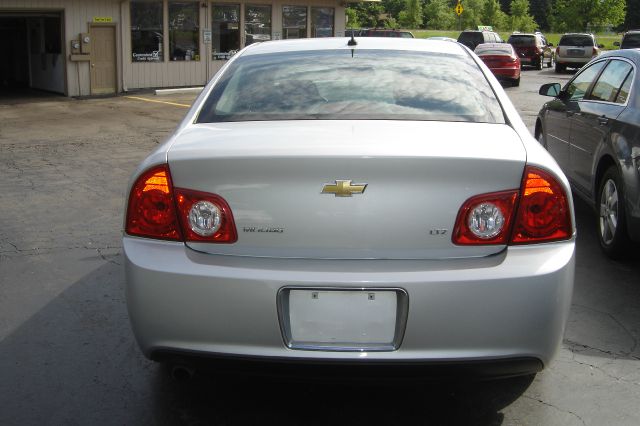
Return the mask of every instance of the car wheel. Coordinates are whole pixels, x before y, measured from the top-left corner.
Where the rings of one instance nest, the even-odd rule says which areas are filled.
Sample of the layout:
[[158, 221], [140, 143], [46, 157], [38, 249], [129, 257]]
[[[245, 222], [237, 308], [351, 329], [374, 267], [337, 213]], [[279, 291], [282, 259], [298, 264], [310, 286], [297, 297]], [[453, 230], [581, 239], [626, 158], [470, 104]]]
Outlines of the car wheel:
[[543, 146], [546, 150], [547, 148], [547, 146], [546, 139], [542, 130], [541, 130], [539, 134], [537, 135], [537, 139], [541, 146]]
[[556, 63], [555, 66], [555, 72], [558, 73], [564, 72], [566, 70], [566, 66], [565, 65]]
[[619, 258], [625, 253], [625, 249], [629, 242], [626, 226], [625, 207], [625, 198], [620, 176], [615, 166], [610, 166], [604, 174], [600, 183], [597, 200], [599, 204], [598, 213], [598, 233], [600, 244], [604, 252], [611, 258]]
[[518, 87], [520, 84], [520, 77], [516, 78], [518, 79], [513, 79], [512, 82], [511, 81], [513, 87]]
[[550, 68], [554, 67], [555, 64], [555, 60], [554, 55], [551, 55], [551, 56], [548, 63], [548, 68]]
[[545, 56], [540, 56], [537, 63], [536, 64], [536, 68], [537, 70], [541, 70], [543, 69], [544, 57]]

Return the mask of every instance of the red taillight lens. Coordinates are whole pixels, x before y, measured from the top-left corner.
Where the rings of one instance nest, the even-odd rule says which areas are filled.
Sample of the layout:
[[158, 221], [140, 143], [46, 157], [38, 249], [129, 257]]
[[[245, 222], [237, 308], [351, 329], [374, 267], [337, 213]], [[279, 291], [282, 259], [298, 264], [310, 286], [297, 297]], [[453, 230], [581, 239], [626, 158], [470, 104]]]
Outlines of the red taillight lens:
[[598, 51], [594, 46], [592, 56], [597, 56], [598, 52]]
[[520, 190], [513, 190], [479, 195], [471, 198], [464, 203], [458, 214], [452, 237], [452, 243], [460, 245], [524, 244], [563, 240], [571, 238], [573, 234], [573, 228], [568, 198], [563, 188], [551, 173], [535, 167], [526, 166]]
[[508, 191], [484, 194], [470, 198], [463, 205], [458, 214], [452, 237], [453, 244], [466, 245], [507, 244], [515, 204], [518, 194], [517, 190]]
[[126, 233], [131, 235], [159, 239], [181, 241], [192, 241], [218, 243], [233, 243], [237, 241], [237, 232], [230, 207], [222, 197], [214, 194], [177, 188], [173, 187], [169, 168], [167, 164], [154, 167], [143, 173], [136, 181], [131, 191], [127, 208]]
[[559, 55], [560, 53], [560, 49], [559, 45], [556, 49], [556, 55]]
[[202, 192], [176, 188], [175, 192], [179, 213], [179, 217], [186, 240], [197, 242], [232, 243], [237, 242], [237, 233], [231, 209], [224, 199], [218, 195]]
[[521, 244], [568, 239], [572, 237], [573, 231], [570, 210], [567, 196], [563, 188], [550, 173], [538, 168], [528, 166], [525, 170], [522, 186], [521, 195], [511, 240], [512, 244]]
[[177, 220], [175, 205], [173, 201], [171, 177], [167, 165], [161, 165], [148, 170], [138, 178], [131, 191], [128, 204], [126, 226], [126, 232], [131, 235], [171, 240], [183, 240]]

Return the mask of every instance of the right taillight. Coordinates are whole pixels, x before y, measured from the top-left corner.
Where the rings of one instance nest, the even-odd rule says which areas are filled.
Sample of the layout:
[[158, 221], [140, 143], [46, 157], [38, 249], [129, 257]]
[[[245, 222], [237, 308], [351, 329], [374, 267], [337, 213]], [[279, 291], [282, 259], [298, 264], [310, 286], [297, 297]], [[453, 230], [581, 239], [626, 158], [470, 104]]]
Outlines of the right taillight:
[[552, 174], [537, 167], [526, 166], [520, 189], [479, 195], [468, 199], [460, 209], [452, 235], [452, 243], [459, 245], [527, 244], [568, 239], [573, 235], [570, 207], [566, 192]]
[[523, 244], [570, 239], [573, 234], [573, 228], [569, 203], [567, 195], [564, 189], [552, 174], [539, 168], [527, 166], [525, 171], [511, 239], [511, 244]]

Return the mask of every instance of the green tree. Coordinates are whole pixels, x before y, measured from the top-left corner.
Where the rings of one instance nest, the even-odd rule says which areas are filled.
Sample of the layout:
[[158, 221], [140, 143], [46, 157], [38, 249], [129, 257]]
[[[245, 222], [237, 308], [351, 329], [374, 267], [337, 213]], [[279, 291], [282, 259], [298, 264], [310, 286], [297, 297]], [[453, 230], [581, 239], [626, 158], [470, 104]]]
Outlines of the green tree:
[[623, 22], [625, 18], [626, 4], [625, 0], [555, 0], [552, 5], [552, 12], [550, 18], [552, 29], [557, 32], [574, 31], [587, 31], [591, 28], [607, 25], [617, 26]]
[[551, 0], [530, 0], [530, 13], [538, 25], [540, 29], [547, 30], [550, 28], [549, 24], [550, 6]]
[[393, 18], [397, 20], [399, 16], [400, 12], [406, 9], [406, 0], [382, 0], [382, 4], [386, 13], [390, 15]]
[[[366, 2], [357, 4], [347, 9], [354, 10], [356, 22], [362, 27], [369, 27], [374, 28], [383, 24], [379, 17], [385, 12], [381, 3], [375, 2]], [[350, 24], [348, 25], [352, 28], [357, 28]]]
[[405, 28], [417, 28], [421, 27], [423, 22], [422, 13], [422, 6], [420, 0], [406, 0], [405, 6], [405, 10], [401, 11], [398, 16], [398, 20], [400, 25]]
[[489, 25], [497, 29], [503, 29], [507, 28], [507, 22], [508, 18], [506, 14], [501, 10], [499, 0], [485, 0], [484, 6], [481, 14], [483, 25]]
[[483, 20], [482, 13], [484, 6], [485, 0], [464, 0], [463, 3], [464, 11], [461, 16], [462, 28], [460, 29], [476, 29], [480, 25], [490, 25], [488, 24], [484, 24]]
[[450, 0], [426, 0], [423, 10], [423, 22], [428, 29], [448, 30], [453, 29], [457, 29], [457, 17], [454, 11], [454, 6], [452, 5]]
[[356, 10], [352, 8], [347, 8], [345, 9], [346, 21], [347, 19], [346, 27], [349, 28], [359, 28], [361, 25], [358, 19], [358, 14]]
[[511, 4], [511, 29], [523, 32], [532, 32], [536, 29], [537, 25], [533, 18], [529, 13], [529, 0], [513, 0]]

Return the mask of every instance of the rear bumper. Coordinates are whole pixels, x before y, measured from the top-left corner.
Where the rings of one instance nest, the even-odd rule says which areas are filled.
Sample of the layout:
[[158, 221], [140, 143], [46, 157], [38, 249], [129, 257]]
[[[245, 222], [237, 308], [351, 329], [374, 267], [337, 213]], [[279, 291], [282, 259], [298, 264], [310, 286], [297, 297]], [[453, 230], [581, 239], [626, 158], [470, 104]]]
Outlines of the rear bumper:
[[563, 65], [580, 67], [585, 65], [593, 59], [592, 57], [572, 57], [556, 56], [556, 63]]
[[491, 68], [491, 70], [495, 76], [499, 79], [507, 79], [514, 80], [519, 78], [521, 73], [520, 67], [515, 67], [511, 68]]
[[402, 363], [373, 361], [369, 362], [294, 359], [288, 358], [266, 358], [167, 350], [160, 349], [151, 353], [151, 359], [209, 373], [235, 376], [242, 375], [260, 377], [271, 377], [323, 381], [360, 381], [375, 380], [376, 384], [382, 381], [407, 381], [472, 380], [503, 378], [537, 373], [543, 369], [542, 361], [534, 358], [515, 358], [468, 361], [409, 361]]
[[[425, 260], [323, 260], [256, 258], [202, 254], [185, 247], [182, 243], [149, 240], [125, 236], [123, 240], [125, 258], [127, 303], [134, 333], [143, 352], [148, 357], [159, 358], [168, 353], [185, 353], [270, 360], [354, 364], [383, 363], [387, 365], [440, 364], [471, 365], [522, 359], [535, 360], [536, 370], [549, 363], [560, 345], [570, 305], [574, 273], [574, 241], [534, 246], [511, 247], [497, 255], [479, 259]], [[282, 287], [335, 288], [401, 288], [408, 294], [408, 310], [403, 338], [397, 350], [373, 352], [356, 351], [298, 350], [287, 348], [280, 323], [277, 298]], [[515, 369], [530, 372], [531, 368], [519, 368]]]

